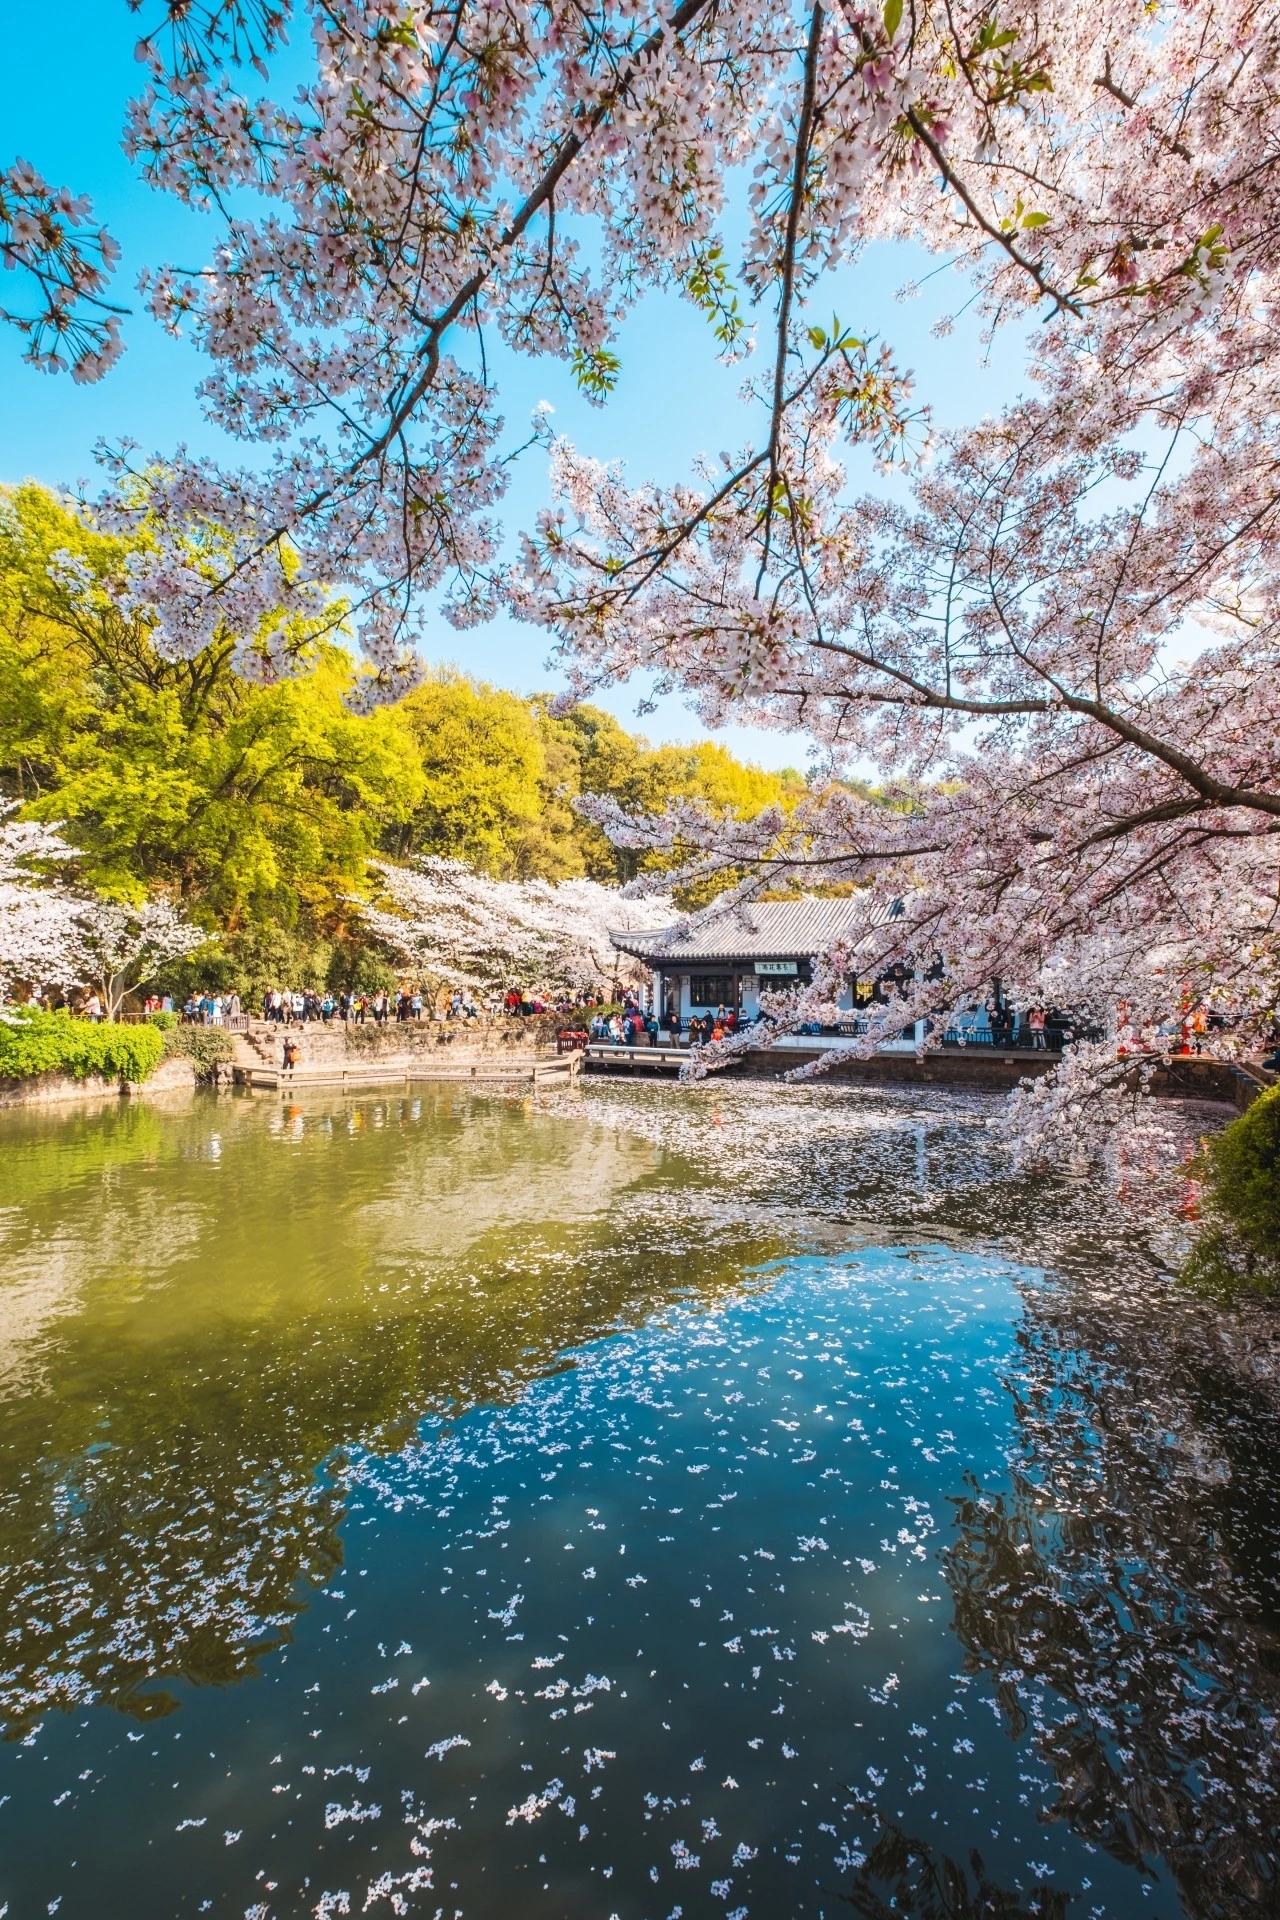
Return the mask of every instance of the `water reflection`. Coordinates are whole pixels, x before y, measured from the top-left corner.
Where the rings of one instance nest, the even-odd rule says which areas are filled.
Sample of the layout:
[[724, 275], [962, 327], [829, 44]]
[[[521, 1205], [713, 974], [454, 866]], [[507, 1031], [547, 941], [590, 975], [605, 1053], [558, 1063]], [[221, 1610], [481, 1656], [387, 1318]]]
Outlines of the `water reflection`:
[[[772, 1218], [785, 1218], [806, 1238], [845, 1246], [851, 1239], [940, 1240], [966, 1247], [988, 1244], [1018, 1260], [1102, 1276], [1109, 1260], [1155, 1278], [1166, 1250], [1161, 1230], [1167, 1213], [1163, 1194], [1134, 1189], [1117, 1205], [1092, 1176], [1046, 1173], [1015, 1178], [994, 1126], [1001, 1097], [920, 1089], [860, 1089], [817, 1083], [797, 1088], [740, 1081], [678, 1089], [616, 1082], [590, 1082], [575, 1098], [594, 1120], [658, 1144], [703, 1168], [716, 1188], [727, 1178], [743, 1204], [766, 1205]], [[1166, 1121], [1171, 1138], [1189, 1148], [1206, 1128], [1230, 1116], [1230, 1109], [1169, 1103]]]
[[863, 1920], [990, 1920], [1064, 1920], [1072, 1895], [1040, 1885], [1027, 1893], [996, 1884], [987, 1874], [980, 1851], [971, 1848], [967, 1868], [923, 1839], [909, 1836], [893, 1822], [883, 1823], [865, 1863], [844, 1899]]
[[1280, 1538], [1274, 1497], [1280, 1445], [1274, 1413], [1216, 1372], [1198, 1345], [1195, 1315], [1148, 1300], [1138, 1305], [1078, 1284], [1033, 1293], [1020, 1335], [1021, 1361], [1008, 1383], [1019, 1427], [1007, 1486], [982, 1488], [975, 1479], [956, 1503], [956, 1536], [944, 1559], [968, 1671], [989, 1674], [1005, 1724], [1015, 1740], [1028, 1732], [1057, 1779], [1057, 1793], [1042, 1817], [1065, 1823], [1126, 1865], [1147, 1873], [1163, 1860], [1190, 1915], [1251, 1916], [1280, 1911], [1276, 1875], [1280, 1836], [1280, 1655], [1275, 1606], [1280, 1587]]
[[444, 1097], [272, 1111], [224, 1101], [184, 1118], [133, 1108], [72, 1123], [66, 1137], [39, 1119], [10, 1129], [5, 1147], [7, 1214], [2, 1324], [9, 1390], [0, 1404], [0, 1614], [19, 1623], [0, 1652], [0, 1715], [12, 1737], [49, 1709], [102, 1699], [143, 1718], [173, 1709], [163, 1676], [221, 1685], [248, 1676], [288, 1635], [295, 1616], [341, 1562], [343, 1496], [327, 1468], [350, 1446], [395, 1451], [426, 1414], [512, 1401], [572, 1349], [617, 1323], [637, 1321], [689, 1286], [708, 1299], [782, 1244], [775, 1237], [703, 1224], [696, 1264], [681, 1273], [682, 1224], [652, 1219], [659, 1155], [637, 1141], [529, 1117], [522, 1107]]
[[[436, 1907], [451, 1877], [460, 1911], [554, 1916], [894, 1914], [1241, 1920], [1277, 1907], [1280, 1530], [1276, 1415], [1223, 1372], [1212, 1314], [1172, 1293], [1144, 1221], [1077, 1182], [1010, 1180], [981, 1099], [736, 1085], [710, 1090], [592, 1087], [543, 1107], [457, 1096], [265, 1103], [208, 1097], [181, 1115], [146, 1110], [0, 1120], [0, 1705], [11, 1736], [0, 1817], [37, 1823], [17, 1911], [45, 1911], [64, 1855], [106, 1876], [60, 1914], [171, 1914], [208, 1904], [257, 1916]], [[50, 1757], [66, 1783], [51, 1796], [32, 1762]], [[144, 1844], [154, 1884], [133, 1883]]]
[[[1081, 1180], [1011, 1181], [988, 1130], [989, 1103], [972, 1095], [941, 1110], [925, 1096], [880, 1096], [871, 1123], [845, 1097], [820, 1091], [808, 1111], [779, 1101], [765, 1126], [750, 1092], [737, 1086], [716, 1107], [761, 1187], [790, 1207], [797, 1180], [845, 1224], [982, 1241], [1056, 1268], [1056, 1284], [1026, 1286], [1017, 1364], [1004, 1379], [1017, 1422], [1006, 1478], [955, 1496], [955, 1536], [943, 1557], [967, 1672], [989, 1676], [1006, 1730], [1019, 1743], [1028, 1735], [1053, 1771], [1058, 1791], [1040, 1811], [1145, 1876], [1163, 1864], [1188, 1915], [1238, 1917], [1280, 1913], [1280, 1564], [1280, 1424], [1273, 1395], [1226, 1370], [1215, 1315], [1173, 1290], [1161, 1259], [1168, 1242], [1129, 1197], [1119, 1206]], [[926, 1912], [944, 1883], [957, 1912], [970, 1912], [951, 1870], [887, 1827], [873, 1872], [896, 1876], [899, 1907]], [[687, 1152], [705, 1151], [702, 1117], [690, 1103], [676, 1137]], [[1196, 1106], [1169, 1117], [1190, 1138], [1221, 1117]], [[652, 1134], [656, 1125], [627, 1092], [613, 1096], [621, 1117]], [[858, 1896], [880, 1912], [870, 1884]]]

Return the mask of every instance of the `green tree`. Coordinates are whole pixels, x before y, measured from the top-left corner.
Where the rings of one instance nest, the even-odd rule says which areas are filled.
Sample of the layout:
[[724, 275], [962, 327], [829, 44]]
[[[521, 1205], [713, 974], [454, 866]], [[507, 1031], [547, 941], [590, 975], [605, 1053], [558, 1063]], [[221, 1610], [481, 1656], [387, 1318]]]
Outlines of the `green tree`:
[[348, 905], [369, 889], [369, 856], [435, 854], [461, 860], [496, 878], [626, 882], [657, 860], [617, 848], [574, 807], [581, 795], [608, 796], [632, 811], [654, 813], [683, 797], [744, 818], [805, 791], [801, 777], [751, 768], [713, 742], [656, 748], [590, 704], [557, 716], [547, 695], [524, 698], [443, 666], [395, 708], [357, 716], [345, 705], [356, 671], [344, 646], [296, 624], [288, 635], [299, 672], [269, 685], [236, 672], [234, 636], [222, 634], [193, 661], [164, 659], [144, 618], [124, 614], [109, 588], [124, 576], [131, 543], [102, 533], [46, 489], [28, 485], [0, 493], [0, 795], [21, 800], [29, 817], [62, 821], [80, 856], [76, 880], [120, 901], [165, 893], [221, 938], [212, 955], [166, 973], [166, 984], [184, 992], [199, 983], [256, 996], [267, 985], [369, 984], [385, 962], [368, 952]]
[[[423, 778], [422, 797], [411, 818], [392, 840], [397, 853], [424, 852], [462, 861], [495, 878], [564, 878], [583, 873], [571, 810], [565, 806], [562, 818], [547, 818], [554, 795], [556, 755], [530, 702], [446, 667], [439, 669], [401, 703], [399, 711], [420, 756]], [[574, 769], [566, 765], [563, 777], [573, 779]]]
[[[364, 890], [368, 857], [386, 831], [411, 815], [423, 792], [423, 769], [413, 735], [395, 711], [357, 718], [343, 704], [354, 670], [342, 646], [299, 636], [300, 674], [271, 685], [252, 684], [233, 670], [231, 637], [220, 638], [194, 661], [168, 661], [157, 652], [145, 620], [122, 614], [105, 587], [124, 570], [125, 545], [92, 529], [44, 489], [27, 486], [0, 496], [0, 789], [25, 802], [29, 817], [63, 820], [82, 856], [80, 878], [112, 898], [137, 898], [143, 891], [170, 893], [195, 917], [232, 935], [223, 966], [235, 969], [236, 936], [267, 927], [306, 950], [346, 933], [347, 898]], [[70, 554], [83, 572], [69, 579], [59, 554]]]
[[1229, 1299], [1242, 1293], [1273, 1294], [1280, 1291], [1280, 1085], [1259, 1096], [1245, 1113], [1204, 1145], [1196, 1166], [1203, 1183], [1206, 1223], [1194, 1244], [1184, 1270], [1185, 1279], [1198, 1290]]
[[[612, 798], [629, 813], [657, 815], [675, 800], [701, 801], [714, 812], [745, 819], [774, 804], [789, 808], [808, 789], [802, 776], [792, 771], [772, 772], [741, 762], [722, 744], [712, 742], [654, 747], [642, 736], [630, 736], [609, 713], [588, 705], [576, 709], [567, 717], [579, 754], [581, 792]], [[587, 868], [593, 877], [628, 882], [644, 871], [661, 871], [666, 857], [613, 847], [601, 831], [583, 822], [580, 831]], [[724, 877], [714, 883], [679, 891], [681, 905], [694, 909], [705, 904], [726, 882]]]
[[[687, 746], [652, 747], [643, 736], [628, 734], [610, 713], [587, 704], [575, 708], [562, 720], [553, 719], [542, 701], [543, 729], [570, 744], [577, 761], [576, 792], [612, 798], [632, 814], [657, 814], [676, 799], [700, 800], [716, 811], [748, 819], [770, 804], [790, 804], [806, 790], [802, 776], [792, 772], [773, 773], [739, 761], [721, 744], [706, 741]], [[579, 819], [577, 836], [588, 875], [602, 881], [630, 881], [642, 870], [657, 870], [662, 863], [656, 858], [613, 846], [599, 829]]]

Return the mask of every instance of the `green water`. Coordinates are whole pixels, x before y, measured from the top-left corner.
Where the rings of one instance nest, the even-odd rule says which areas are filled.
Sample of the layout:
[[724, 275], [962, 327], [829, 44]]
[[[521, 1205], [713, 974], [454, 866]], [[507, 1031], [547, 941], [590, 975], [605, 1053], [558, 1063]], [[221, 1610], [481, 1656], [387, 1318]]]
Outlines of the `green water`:
[[0, 1800], [0, 1908], [17, 1915], [328, 1914], [730, 1916], [949, 1911], [928, 1903], [949, 1858], [1029, 1913], [1246, 1915], [1276, 1910], [1277, 1423], [1219, 1364], [1211, 1318], [1173, 1294], [1140, 1224], [1087, 1187], [1007, 1179], [979, 1100], [741, 1086], [711, 1089], [595, 1087], [537, 1104], [457, 1095], [244, 1099], [0, 1120]]

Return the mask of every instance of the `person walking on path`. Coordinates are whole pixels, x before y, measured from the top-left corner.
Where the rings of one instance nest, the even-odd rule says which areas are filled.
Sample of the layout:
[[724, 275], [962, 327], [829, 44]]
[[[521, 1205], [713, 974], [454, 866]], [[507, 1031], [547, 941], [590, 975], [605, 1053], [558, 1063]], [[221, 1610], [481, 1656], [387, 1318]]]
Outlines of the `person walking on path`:
[[1028, 1017], [1028, 1024], [1031, 1036], [1032, 1049], [1042, 1050], [1046, 1049], [1046, 1017], [1043, 1007], [1036, 1005], [1031, 1008]]

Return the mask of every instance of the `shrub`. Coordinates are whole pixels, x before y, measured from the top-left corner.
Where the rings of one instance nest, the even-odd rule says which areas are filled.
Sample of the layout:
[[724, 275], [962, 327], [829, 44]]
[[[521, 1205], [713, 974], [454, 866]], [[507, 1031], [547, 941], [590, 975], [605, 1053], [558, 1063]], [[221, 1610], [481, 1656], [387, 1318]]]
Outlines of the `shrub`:
[[1244, 1293], [1269, 1294], [1280, 1291], [1280, 1089], [1277, 1085], [1259, 1097], [1247, 1111], [1204, 1147], [1195, 1167], [1203, 1182], [1206, 1224], [1193, 1246], [1184, 1269], [1184, 1278], [1198, 1290], [1229, 1299]]
[[231, 1059], [233, 1052], [233, 1041], [224, 1029], [213, 1027], [175, 1025], [163, 1033], [165, 1057], [189, 1058], [199, 1079], [211, 1079], [214, 1067], [219, 1063]]
[[146, 1016], [147, 1022], [163, 1032], [168, 1032], [179, 1025], [179, 1015], [173, 1011], [155, 1011]]
[[66, 1013], [24, 1012], [0, 1023], [0, 1077], [25, 1078], [47, 1072], [58, 1072], [82, 1078], [92, 1075], [142, 1081], [154, 1070], [164, 1052], [164, 1035], [148, 1024], [96, 1023], [73, 1019]]

